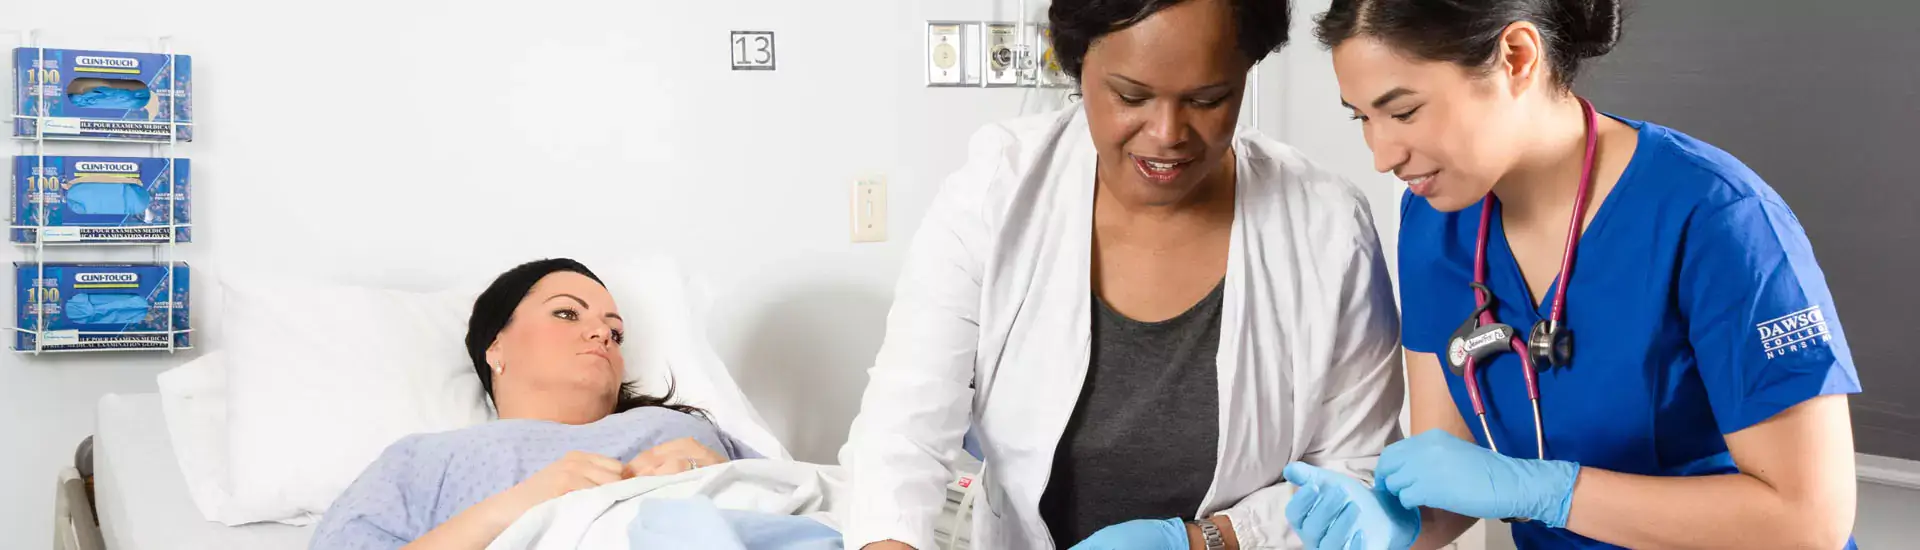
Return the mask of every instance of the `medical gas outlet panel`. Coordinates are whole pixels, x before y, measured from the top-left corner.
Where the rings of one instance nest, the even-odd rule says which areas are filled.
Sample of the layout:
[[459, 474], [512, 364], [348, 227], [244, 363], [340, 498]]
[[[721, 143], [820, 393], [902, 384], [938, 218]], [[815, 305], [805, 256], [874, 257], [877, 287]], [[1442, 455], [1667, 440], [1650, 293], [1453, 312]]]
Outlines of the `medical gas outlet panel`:
[[1051, 34], [1047, 25], [997, 21], [928, 21], [925, 30], [926, 42], [924, 59], [927, 87], [991, 87], [1070, 88], [1073, 84], [1060, 67], [1051, 45]]

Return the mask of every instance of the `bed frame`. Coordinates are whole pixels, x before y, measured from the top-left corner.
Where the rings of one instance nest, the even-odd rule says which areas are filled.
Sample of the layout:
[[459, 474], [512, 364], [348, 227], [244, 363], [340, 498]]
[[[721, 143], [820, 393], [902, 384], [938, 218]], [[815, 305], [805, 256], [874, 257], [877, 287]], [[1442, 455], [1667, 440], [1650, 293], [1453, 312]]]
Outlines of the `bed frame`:
[[53, 550], [105, 550], [102, 533], [95, 514], [89, 488], [90, 479], [82, 477], [78, 469], [70, 467], [60, 473], [56, 485]]

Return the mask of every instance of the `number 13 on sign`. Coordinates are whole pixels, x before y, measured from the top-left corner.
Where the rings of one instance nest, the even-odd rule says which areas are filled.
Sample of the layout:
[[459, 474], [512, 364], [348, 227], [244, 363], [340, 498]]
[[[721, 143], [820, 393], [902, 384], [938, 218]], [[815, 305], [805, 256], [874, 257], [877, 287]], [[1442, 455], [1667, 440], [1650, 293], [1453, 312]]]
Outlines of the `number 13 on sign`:
[[774, 33], [769, 31], [732, 31], [731, 36], [732, 62], [732, 70], [759, 70], [770, 71], [775, 69], [775, 54]]

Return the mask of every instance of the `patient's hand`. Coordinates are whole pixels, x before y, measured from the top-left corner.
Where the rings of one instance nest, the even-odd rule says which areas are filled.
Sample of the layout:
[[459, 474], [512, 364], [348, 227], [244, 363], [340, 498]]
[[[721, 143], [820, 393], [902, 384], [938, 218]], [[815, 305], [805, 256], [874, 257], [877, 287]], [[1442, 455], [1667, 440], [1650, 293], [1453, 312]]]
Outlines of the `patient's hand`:
[[539, 504], [577, 490], [587, 489], [620, 481], [631, 476], [631, 472], [617, 460], [605, 456], [577, 451], [572, 451], [496, 497], [503, 499], [503, 509], [512, 510], [512, 516], [516, 518], [527, 510]]
[[655, 476], [676, 474], [700, 467], [710, 466], [728, 462], [728, 458], [704, 446], [694, 439], [690, 437], [667, 442], [639, 454], [627, 465], [635, 476]]
[[626, 465], [615, 459], [595, 454], [573, 451], [533, 474], [523, 481], [468, 508], [414, 542], [408, 548], [455, 548], [484, 546], [495, 538], [528, 510], [542, 503], [576, 490], [592, 488], [622, 480], [632, 476]]

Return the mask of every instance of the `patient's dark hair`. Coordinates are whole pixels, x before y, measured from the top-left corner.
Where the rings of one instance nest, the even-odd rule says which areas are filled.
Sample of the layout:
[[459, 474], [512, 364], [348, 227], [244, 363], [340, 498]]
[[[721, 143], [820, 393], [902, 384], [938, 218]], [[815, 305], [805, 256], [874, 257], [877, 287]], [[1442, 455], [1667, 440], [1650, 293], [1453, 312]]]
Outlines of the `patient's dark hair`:
[[[1048, 12], [1054, 50], [1063, 71], [1076, 80], [1080, 79], [1085, 57], [1092, 43], [1105, 35], [1126, 29], [1161, 11], [1188, 0], [1053, 0]], [[1288, 42], [1290, 21], [1290, 2], [1286, 0], [1227, 0], [1232, 6], [1237, 24], [1236, 33], [1239, 50], [1256, 64]]]
[[[571, 272], [586, 276], [605, 287], [605, 283], [584, 265], [571, 259], [558, 258], [533, 261], [515, 267], [500, 275], [475, 301], [465, 342], [474, 369], [489, 397], [493, 397], [492, 372], [486, 360], [486, 352], [511, 320], [513, 312], [536, 284], [548, 275], [561, 272]], [[667, 393], [658, 397], [641, 394], [633, 382], [621, 384], [620, 393], [612, 413], [616, 414], [643, 407], [662, 407], [690, 415], [705, 416], [705, 411], [688, 405], [669, 403], [675, 391], [670, 383]]]
[[1584, 60], [1604, 55], [1612, 49], [1621, 34], [1621, 8], [1619, 0], [1333, 0], [1328, 10], [1317, 19], [1316, 36], [1329, 49], [1358, 36], [1372, 36], [1421, 60], [1450, 62], [1467, 68], [1485, 69], [1493, 59], [1501, 33], [1514, 22], [1527, 21], [1538, 27], [1557, 86], [1563, 90], [1570, 89]]

